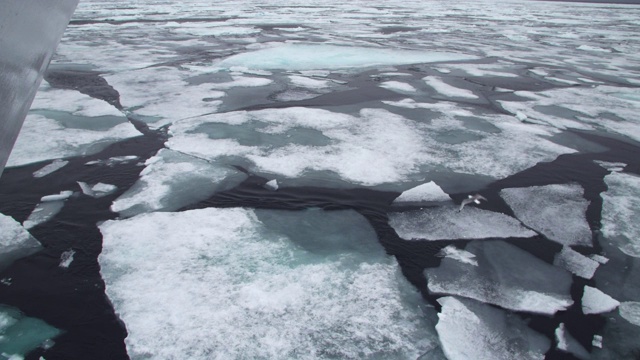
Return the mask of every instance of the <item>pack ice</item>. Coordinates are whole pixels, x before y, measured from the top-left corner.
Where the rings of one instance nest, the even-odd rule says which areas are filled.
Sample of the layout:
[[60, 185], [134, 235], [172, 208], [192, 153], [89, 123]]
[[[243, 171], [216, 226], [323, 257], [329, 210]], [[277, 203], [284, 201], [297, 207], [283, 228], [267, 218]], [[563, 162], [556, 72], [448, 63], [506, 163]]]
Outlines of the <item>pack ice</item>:
[[262, 210], [208, 208], [177, 213], [147, 213], [126, 220], [108, 221], [99, 226], [103, 236], [103, 251], [99, 258], [107, 293], [118, 315], [127, 326], [128, 336], [125, 340], [131, 358], [186, 358], [193, 359], [234, 358], [309, 359], [326, 357], [347, 359], [376, 358], [414, 359], [436, 346], [435, 334], [429, 332], [430, 326], [421, 307], [422, 297], [404, 279], [395, 261], [385, 254], [368, 222], [354, 211], [325, 211], [314, 209], [298, 212]]
[[511, 188], [503, 189], [500, 194], [514, 212], [517, 218], [530, 227], [538, 231], [550, 239], [564, 245], [577, 245], [592, 246], [592, 235], [589, 225], [586, 220], [586, 212], [589, 202], [582, 197], [583, 191], [582, 187], [576, 184], [553, 184], [555, 185], [537, 186], [525, 188]]
[[0, 213], [0, 270], [4, 269], [16, 259], [29, 255], [37, 251], [41, 248], [40, 243], [34, 238], [30, 234], [22, 225], [11, 217]]
[[477, 241], [469, 243], [465, 250], [474, 255], [477, 263], [463, 262], [449, 258], [443, 258], [439, 267], [426, 269], [424, 273], [427, 279], [429, 291], [438, 294], [456, 295], [477, 300], [511, 310], [551, 315], [566, 309], [573, 304], [570, 292], [572, 278], [568, 272], [548, 264], [532, 255], [514, 246], [501, 241]]

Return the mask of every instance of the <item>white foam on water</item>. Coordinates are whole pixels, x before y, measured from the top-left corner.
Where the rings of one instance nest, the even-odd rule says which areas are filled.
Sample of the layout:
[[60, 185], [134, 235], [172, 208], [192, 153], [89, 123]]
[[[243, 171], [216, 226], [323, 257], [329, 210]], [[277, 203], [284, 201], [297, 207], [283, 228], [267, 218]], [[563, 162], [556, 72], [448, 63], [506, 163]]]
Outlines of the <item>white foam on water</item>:
[[40, 115], [30, 114], [26, 117], [24, 124], [9, 158], [7, 165], [8, 167], [24, 165], [41, 161], [60, 158], [93, 154], [100, 151], [109, 145], [118, 141], [142, 135], [129, 123], [122, 123], [104, 131], [69, 128], [64, 127], [58, 122]]
[[583, 255], [567, 246], [563, 246], [562, 250], [554, 257], [554, 265], [559, 266], [567, 270], [576, 275], [586, 279], [591, 279], [595, 273], [600, 264], [599, 262]]
[[596, 288], [585, 285], [582, 298], [582, 310], [584, 314], [599, 314], [609, 312], [613, 310], [619, 306], [621, 303], [614, 299], [600, 290]]
[[73, 191], [67, 190], [66, 191], [62, 191], [58, 194], [47, 195], [42, 197], [40, 200], [42, 202], [49, 202], [56, 201], [65, 200], [72, 196], [73, 195]]
[[40, 178], [48, 175], [62, 168], [68, 164], [68, 161], [64, 160], [56, 159], [56, 160], [38, 170], [33, 173], [34, 178]]
[[380, 86], [387, 89], [399, 92], [417, 92], [416, 88], [409, 84], [404, 82], [394, 81], [387, 81], [380, 83]]
[[603, 201], [602, 209], [601, 230], [606, 239], [611, 242], [627, 255], [635, 257], [640, 257], [640, 224], [637, 222], [640, 215], [640, 205], [637, 200], [640, 195], [640, 177], [626, 173], [615, 172], [605, 176], [604, 180], [609, 190], [601, 193]]
[[158, 211], [172, 211], [189, 204], [206, 199], [215, 192], [235, 186], [245, 178], [230, 167], [215, 164], [190, 156], [166, 149], [161, 149], [156, 155], [148, 159], [138, 181], [129, 189], [112, 203], [111, 210], [127, 217], [136, 215], [143, 212]]
[[321, 89], [330, 86], [330, 80], [323, 80], [315, 79], [304, 76], [294, 75], [289, 75], [289, 79], [292, 85], [312, 89]]
[[584, 360], [590, 359], [590, 355], [588, 351], [567, 331], [564, 323], [560, 323], [558, 327], [555, 331], [555, 336], [557, 344], [557, 348], [562, 351], [573, 354], [575, 356], [579, 359]]
[[0, 271], [17, 259], [34, 253], [41, 248], [40, 243], [18, 222], [11, 217], [0, 213]]
[[533, 359], [540, 360], [544, 359], [544, 355], [550, 347], [550, 341], [544, 336], [529, 328], [524, 320], [515, 315], [472, 300], [453, 297], [444, 297], [437, 300], [443, 306], [436, 327], [444, 353], [449, 360], [494, 360]]
[[462, 263], [469, 264], [474, 266], [478, 266], [478, 262], [474, 259], [475, 255], [465, 250], [460, 249], [453, 245], [448, 245], [440, 251], [436, 256], [445, 257], [458, 261]]
[[476, 241], [468, 244], [465, 250], [476, 256], [477, 265], [462, 262], [447, 258], [442, 259], [441, 264], [438, 268], [427, 268], [424, 272], [428, 282], [430, 293], [462, 296], [502, 307], [509, 310], [551, 315], [566, 309], [573, 304], [570, 292], [572, 281], [571, 275], [562, 269], [555, 267], [512, 245], [499, 241]]
[[347, 46], [304, 44], [285, 44], [230, 56], [215, 65], [222, 67], [243, 66], [255, 69], [262, 69], [271, 70], [275, 69], [298, 70], [335, 69], [361, 67], [422, 63], [444, 61], [452, 61], [473, 59], [473, 56], [462, 54], [438, 52], [429, 52], [370, 47]]
[[393, 204], [409, 203], [413, 202], [450, 201], [451, 199], [448, 194], [443, 191], [442, 188], [432, 181], [420, 185], [405, 191], [400, 194], [393, 202]]
[[586, 212], [589, 202], [582, 197], [583, 191], [582, 186], [575, 184], [553, 184], [555, 185], [538, 186], [523, 188], [511, 188], [503, 189], [500, 194], [514, 212], [517, 218], [525, 224], [541, 233], [551, 240], [567, 246], [574, 245], [592, 246], [592, 235], [589, 225], [586, 220]]
[[455, 87], [448, 84], [438, 77], [431, 76], [429, 77], [425, 77], [423, 80], [436, 91], [440, 94], [449, 97], [455, 98], [474, 99], [478, 99], [478, 96], [473, 93], [472, 91]]
[[386, 255], [366, 219], [353, 211], [326, 212], [318, 209], [298, 212], [288, 211], [255, 211], [238, 208], [226, 209], [209, 208], [176, 213], [151, 213], [124, 220], [106, 222], [99, 226], [103, 236], [103, 251], [98, 257], [107, 292], [118, 316], [126, 323], [128, 335], [125, 341], [130, 357], [209, 359], [214, 358], [294, 358], [309, 359], [327, 356], [346, 359], [369, 358], [413, 359], [436, 346], [437, 341], [425, 319], [420, 295], [402, 276], [394, 259]]
[[521, 225], [516, 219], [503, 214], [476, 208], [469, 208], [459, 213], [457, 206], [441, 206], [437, 207], [389, 214], [389, 223], [400, 237], [406, 240], [482, 239], [489, 238], [508, 238], [513, 237], [526, 238], [536, 236], [537, 234]]
[[59, 267], [63, 268], [67, 268], [70, 266], [74, 259], [75, 251], [74, 252], [73, 248], [62, 253], [60, 259]]
[[635, 325], [640, 327], [640, 302], [629, 301], [620, 303], [618, 311], [619, 311], [620, 316], [629, 322]]
[[56, 337], [63, 332], [39, 319], [25, 316], [19, 309], [6, 305], [0, 304], [0, 354], [9, 359], [22, 359], [31, 351], [37, 348], [46, 341]]

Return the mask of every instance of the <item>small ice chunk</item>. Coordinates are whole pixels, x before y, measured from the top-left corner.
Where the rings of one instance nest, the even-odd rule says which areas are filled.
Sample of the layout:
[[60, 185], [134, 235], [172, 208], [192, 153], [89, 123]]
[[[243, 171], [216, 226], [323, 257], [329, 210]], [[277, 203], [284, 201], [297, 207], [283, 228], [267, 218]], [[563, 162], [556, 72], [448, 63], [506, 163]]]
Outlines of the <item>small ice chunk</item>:
[[117, 186], [109, 184], [100, 183], [100, 182], [92, 186], [88, 185], [87, 183], [78, 181], [77, 182], [81, 189], [84, 194], [94, 198], [98, 198], [106, 196], [116, 191], [117, 190]]
[[36, 171], [33, 174], [34, 177], [39, 178], [43, 177], [52, 173], [60, 169], [68, 164], [68, 161], [64, 160], [56, 159], [51, 163]]
[[395, 81], [385, 81], [380, 84], [381, 87], [394, 91], [401, 92], [416, 92], [415, 88], [409, 84], [403, 82]]
[[527, 115], [523, 113], [518, 111], [515, 115], [518, 120], [523, 121], [527, 119]]
[[85, 163], [85, 165], [105, 165], [111, 167], [121, 164], [127, 164], [132, 162], [138, 160], [139, 157], [134, 155], [130, 155], [128, 156], [118, 156], [109, 158], [105, 160], [95, 160]]
[[457, 88], [446, 83], [440, 78], [431, 76], [423, 79], [430, 86], [440, 94], [449, 97], [457, 98], [474, 99], [478, 99], [478, 96], [471, 91], [466, 89]]
[[442, 259], [440, 267], [426, 269], [424, 273], [428, 281], [428, 288], [431, 293], [461, 296], [496, 305], [509, 310], [551, 315], [566, 309], [573, 304], [570, 292], [572, 281], [571, 275], [566, 271], [551, 265], [516, 247], [501, 241], [478, 241], [469, 243], [465, 250], [476, 256], [477, 265], [462, 262], [447, 258]]
[[302, 87], [307, 88], [316, 89], [325, 88], [329, 86], [329, 80], [320, 80], [302, 76], [292, 75], [288, 77], [293, 85]]
[[640, 258], [640, 223], [637, 218], [640, 218], [640, 204], [637, 200], [640, 196], [640, 177], [635, 175], [626, 173], [615, 172], [605, 176], [604, 180], [607, 185], [608, 190], [600, 194], [603, 200], [602, 211], [602, 234], [613, 244], [618, 247], [621, 251], [627, 255]]
[[449, 258], [463, 263], [468, 264], [475, 266], [478, 266], [478, 262], [475, 258], [475, 255], [465, 250], [460, 249], [453, 245], [448, 245], [439, 252], [437, 256]]
[[591, 259], [596, 261], [601, 264], [605, 264], [608, 263], [609, 259], [608, 258], [601, 255], [595, 254], [590, 255], [590, 257]]
[[619, 313], [621, 317], [633, 324], [640, 327], [640, 302], [635, 302], [631, 301], [629, 302], [622, 302], [619, 307]]
[[448, 194], [443, 191], [442, 188], [432, 181], [421, 185], [420, 185], [405, 191], [398, 197], [394, 200], [393, 204], [408, 203], [415, 202], [450, 201], [451, 199]]
[[591, 279], [599, 266], [600, 263], [583, 255], [567, 246], [563, 246], [562, 250], [554, 257], [554, 265], [559, 266], [567, 270], [576, 275], [586, 279]]
[[61, 254], [60, 260], [59, 267], [64, 268], [68, 268], [73, 261], [74, 259], [75, 252], [73, 249], [69, 249]]
[[592, 235], [589, 225], [586, 220], [586, 212], [589, 202], [582, 197], [583, 191], [582, 186], [575, 184], [553, 184], [555, 185], [537, 186], [522, 188], [513, 188], [503, 189], [500, 194], [521, 221], [528, 226], [540, 232], [549, 239], [564, 245], [575, 245], [592, 246]]
[[582, 310], [584, 314], [596, 314], [605, 313], [613, 310], [621, 304], [619, 302], [603, 292], [596, 288], [585, 285], [582, 300]]
[[547, 338], [528, 327], [525, 321], [515, 315], [472, 300], [453, 297], [444, 297], [437, 300], [442, 305], [442, 309], [438, 316], [439, 320], [436, 327], [444, 353], [449, 360], [511, 360], [515, 359], [524, 360], [544, 360], [544, 355], [551, 345]]
[[93, 197], [95, 197], [95, 193], [91, 187], [87, 183], [78, 181], [79, 182], [77, 182], [81, 189], [83, 193], [84, 194]]
[[590, 358], [590, 355], [584, 347], [567, 331], [564, 323], [560, 323], [558, 327], [555, 331], [555, 336], [557, 344], [557, 348], [562, 351], [573, 354], [575, 356], [580, 359], [585, 360]]
[[457, 206], [442, 206], [435, 208], [427, 208], [418, 210], [389, 214], [389, 224], [393, 227], [400, 237], [406, 240], [421, 240], [468, 239], [501, 238], [519, 237], [524, 238], [536, 236], [537, 234], [521, 225], [516, 219], [500, 213], [474, 208], [470, 208], [463, 212], [458, 212]]
[[30, 229], [37, 225], [48, 221], [61, 211], [64, 205], [64, 200], [59, 200], [57, 201], [51, 201], [43, 202], [37, 205], [27, 219], [23, 223], [24, 228]]
[[618, 162], [610, 162], [595, 160], [594, 162], [596, 163], [607, 170], [613, 172], [619, 172], [624, 170], [624, 169], [627, 165], [626, 163]]
[[61, 334], [60, 330], [51, 326], [40, 319], [25, 316], [16, 308], [0, 304], [0, 352], [10, 359], [22, 359], [26, 354], [40, 346], [48, 339], [51, 339]]
[[11, 217], [0, 213], [0, 270], [5, 268], [10, 264], [17, 259], [34, 253], [41, 248], [40, 243], [18, 222]]
[[66, 191], [62, 191], [58, 194], [54, 194], [41, 197], [41, 202], [45, 202], [58, 201], [65, 200], [72, 196], [73, 195], [73, 191], [68, 190]]
[[603, 337], [600, 335], [595, 334], [593, 337], [592, 342], [592, 346], [599, 348], [602, 348], [603, 344]]
[[266, 183], [265, 182], [265, 187], [271, 190], [277, 190], [279, 187], [276, 179], [272, 179], [274, 180], [271, 180]]

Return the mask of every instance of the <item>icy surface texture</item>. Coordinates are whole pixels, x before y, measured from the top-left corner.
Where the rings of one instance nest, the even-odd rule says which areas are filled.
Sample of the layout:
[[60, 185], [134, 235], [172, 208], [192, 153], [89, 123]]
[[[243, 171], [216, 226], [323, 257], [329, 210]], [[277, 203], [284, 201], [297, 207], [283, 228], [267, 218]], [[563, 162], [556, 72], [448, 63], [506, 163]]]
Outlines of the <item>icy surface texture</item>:
[[415, 358], [437, 345], [420, 307], [421, 297], [403, 278], [394, 260], [385, 254], [368, 222], [356, 212], [311, 210], [296, 212], [209, 208], [178, 213], [151, 213], [120, 221], [108, 221], [100, 226], [104, 238], [103, 249], [99, 259], [107, 293], [117, 313], [125, 323], [129, 334], [125, 341], [130, 356], [134, 359], [146, 357], [203, 359], [248, 357], [253, 358], [315, 358], [327, 356], [342, 358]]
[[430, 182], [420, 185], [405, 191], [398, 197], [392, 202], [396, 204], [417, 202], [450, 201], [451, 199], [435, 182], [431, 181]]
[[184, 206], [210, 197], [214, 192], [235, 186], [245, 178], [229, 167], [213, 164], [203, 160], [166, 149], [161, 149], [157, 155], [147, 160], [145, 169], [140, 173], [141, 177], [133, 186], [112, 203], [111, 210], [125, 216], [133, 216], [140, 213], [160, 210], [165, 211], [172, 211]]
[[12, 262], [17, 259], [31, 254], [37, 251], [41, 248], [40, 243], [34, 238], [30, 234], [22, 225], [11, 217], [0, 213], [0, 271], [6, 267]]
[[564, 245], [577, 245], [592, 246], [592, 235], [589, 225], [586, 220], [586, 212], [589, 202], [582, 197], [583, 191], [581, 186], [573, 184], [561, 184], [520, 188], [510, 188], [502, 190], [500, 194], [513, 210], [517, 218], [521, 220], [524, 224], [538, 231], [550, 239]]
[[503, 214], [471, 207], [465, 207], [464, 211], [459, 211], [458, 206], [443, 206], [405, 212], [389, 213], [389, 223], [395, 230], [401, 238], [408, 240], [474, 239], [521, 237], [521, 238], [532, 237], [537, 234], [523, 226], [515, 219]]
[[330, 69], [337, 69], [355, 67], [364, 67], [384, 65], [394, 65], [445, 61], [468, 60], [474, 57], [464, 54], [415, 51], [369, 47], [299, 44], [287, 44], [231, 56], [215, 65], [222, 67], [242, 66], [254, 69], [276, 69], [299, 70]]
[[17, 356], [20, 360], [29, 352], [42, 344], [47, 340], [54, 338], [62, 333], [60, 330], [51, 326], [39, 319], [25, 316], [18, 309], [5, 305], [0, 304], [0, 353], [11, 359], [11, 356]]
[[579, 359], [586, 360], [590, 358], [590, 355], [582, 345], [567, 331], [564, 323], [561, 323], [555, 331], [555, 336], [557, 344], [557, 348], [565, 352], [570, 353], [577, 357]]
[[629, 301], [631, 302], [622, 302], [619, 306], [619, 312], [620, 316], [629, 322], [635, 325], [640, 327], [640, 302], [635, 302]]
[[640, 204], [637, 200], [640, 196], [640, 177], [631, 174], [615, 172], [605, 177], [605, 183], [607, 184], [608, 190], [600, 194], [603, 199], [602, 212], [602, 233], [606, 238], [617, 246], [620, 250], [626, 254], [637, 258], [640, 257], [640, 224], [638, 220], [640, 216]]
[[621, 303], [614, 299], [600, 290], [596, 288], [585, 285], [582, 298], [582, 310], [584, 314], [596, 314], [605, 313], [613, 310], [619, 306]]
[[438, 268], [429, 268], [425, 270], [429, 290], [433, 293], [455, 295], [474, 299], [511, 310], [552, 315], [569, 307], [573, 302], [569, 293], [572, 281], [571, 276], [568, 272], [553, 266], [514, 246], [500, 241], [476, 241], [469, 244], [465, 250], [475, 255], [478, 265], [465, 263], [445, 257]]
[[562, 250], [554, 257], [554, 265], [559, 266], [567, 270], [576, 275], [586, 279], [591, 279], [600, 264], [599, 262], [583, 255], [567, 246], [564, 246]]
[[445, 354], [449, 360], [466, 360], [470, 359], [483, 360], [544, 359], [544, 355], [550, 346], [550, 341], [544, 336], [534, 331], [527, 326], [526, 322], [515, 315], [472, 300], [453, 297], [444, 297], [437, 300], [442, 306], [442, 310], [438, 315], [439, 319], [436, 329]]

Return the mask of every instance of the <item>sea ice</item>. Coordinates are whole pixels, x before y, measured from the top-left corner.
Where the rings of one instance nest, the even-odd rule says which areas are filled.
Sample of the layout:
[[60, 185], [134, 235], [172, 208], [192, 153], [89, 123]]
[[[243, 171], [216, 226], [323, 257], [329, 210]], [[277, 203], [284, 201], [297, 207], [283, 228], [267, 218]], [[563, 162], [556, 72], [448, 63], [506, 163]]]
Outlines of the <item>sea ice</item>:
[[619, 311], [620, 316], [629, 322], [635, 325], [640, 327], [640, 302], [627, 301], [629, 302], [624, 302], [620, 303], [618, 311]]
[[457, 88], [446, 83], [440, 78], [431, 76], [432, 77], [425, 77], [424, 79], [429, 86], [430, 86], [440, 94], [449, 97], [455, 98], [474, 99], [478, 99], [478, 96], [471, 91], [466, 89]]
[[514, 246], [500, 241], [476, 241], [468, 244], [465, 250], [476, 256], [477, 265], [446, 258], [442, 259], [441, 264], [438, 268], [429, 268], [425, 270], [429, 291], [433, 293], [455, 295], [473, 299], [511, 310], [551, 315], [566, 309], [573, 304], [570, 292], [572, 278], [568, 272], [553, 266]]
[[555, 185], [537, 186], [522, 188], [511, 188], [503, 189], [500, 194], [514, 212], [517, 218], [521, 220], [524, 224], [540, 232], [548, 238], [566, 246], [575, 245], [592, 246], [592, 235], [589, 225], [586, 220], [586, 212], [589, 202], [582, 197], [583, 191], [582, 187], [576, 184], [553, 184]]
[[600, 335], [594, 335], [592, 341], [592, 346], [599, 348], [602, 348], [603, 344], [603, 337]]
[[25, 316], [18, 309], [5, 305], [0, 304], [0, 354], [9, 359], [23, 359], [28, 353], [42, 344], [47, 340], [51, 339], [61, 334], [60, 330], [51, 326], [39, 319]]
[[640, 214], [640, 204], [637, 200], [640, 196], [640, 177], [635, 175], [626, 173], [615, 172], [605, 176], [604, 180], [607, 185], [608, 190], [600, 194], [603, 200], [602, 211], [602, 233], [606, 238], [614, 244], [624, 253], [637, 258], [640, 257], [640, 224], [638, 221]]
[[575, 356], [579, 359], [585, 360], [590, 358], [589, 352], [567, 331], [564, 323], [561, 323], [555, 331], [555, 336], [557, 344], [557, 348], [562, 351], [573, 354]]
[[266, 187], [271, 190], [277, 190], [279, 187], [278, 183], [276, 179], [273, 179], [265, 183], [265, 188]]
[[116, 191], [117, 187], [114, 185], [101, 183], [97, 183], [92, 186], [84, 182], [78, 182], [77, 182], [81, 189], [84, 194], [96, 198], [98, 198], [106, 196]]
[[394, 200], [393, 204], [409, 203], [418, 202], [430, 202], [435, 201], [439, 202], [444, 201], [450, 201], [451, 199], [448, 194], [443, 191], [435, 182], [431, 181], [430, 182], [420, 185], [405, 191], [399, 196]]
[[613, 172], [618, 172], [623, 171], [623, 170], [627, 165], [626, 163], [618, 162], [611, 162], [601, 161], [595, 160], [594, 162], [596, 163], [607, 170]]
[[413, 359], [436, 346], [435, 334], [430, 333], [420, 295], [402, 276], [394, 259], [385, 254], [367, 220], [353, 211], [282, 211], [208, 208], [177, 213], [150, 213], [123, 220], [105, 222], [100, 227], [103, 237], [103, 251], [98, 257], [107, 292], [118, 316], [126, 323], [128, 335], [125, 341], [130, 357], [209, 359], [214, 358], [291, 358], [310, 359], [328, 356], [338, 358], [399, 358]]
[[313, 89], [321, 89], [330, 86], [329, 80], [322, 80], [296, 75], [290, 75], [289, 79], [293, 85], [306, 88]]
[[72, 196], [73, 195], [73, 191], [67, 190], [63, 191], [62, 191], [58, 194], [46, 195], [41, 198], [41, 202], [48, 202], [65, 200]]
[[596, 288], [585, 285], [582, 298], [582, 310], [584, 314], [597, 314], [609, 312], [613, 310], [621, 304], [619, 302], [603, 292]]
[[462, 263], [469, 264], [474, 266], [478, 266], [478, 262], [475, 258], [475, 255], [465, 250], [460, 249], [453, 245], [448, 245], [439, 252], [437, 256], [449, 258], [458, 261]]
[[122, 117], [122, 122], [126, 122], [126, 118], [118, 109], [106, 102], [98, 99], [93, 98], [76, 90], [72, 90], [52, 88], [46, 81], [43, 81], [30, 108], [31, 111], [37, 110], [56, 111], [67, 112], [71, 114], [88, 117], [111, 116]]
[[167, 149], [162, 149], [154, 156], [147, 160], [145, 169], [141, 172], [139, 180], [128, 190], [113, 202], [111, 210], [127, 217], [136, 215], [140, 213], [159, 210], [166, 211], [172, 211], [189, 204], [206, 199], [218, 191], [233, 187], [243, 180], [245, 176], [229, 167], [210, 163], [204, 160]]
[[441, 206], [437, 207], [389, 214], [389, 223], [402, 239], [410, 240], [477, 239], [518, 237], [523, 238], [536, 236], [537, 234], [521, 225], [516, 219], [500, 213], [474, 208], [469, 208], [459, 213], [457, 206]]
[[453, 297], [444, 297], [437, 300], [443, 306], [436, 327], [444, 353], [449, 360], [497, 360], [530, 359], [542, 360], [546, 352], [550, 347], [550, 341], [544, 336], [529, 328], [524, 320], [515, 315], [472, 300]]
[[134, 155], [130, 155], [126, 156], [118, 156], [109, 158], [105, 160], [92, 160], [84, 164], [88, 166], [97, 165], [105, 165], [111, 167], [121, 164], [127, 164], [132, 162], [138, 160], [139, 157]]
[[222, 67], [242, 66], [254, 69], [261, 69], [270, 70], [275, 69], [298, 70], [335, 69], [361, 67], [422, 63], [445, 61], [455, 61], [473, 59], [473, 56], [463, 54], [436, 52], [415, 51], [396, 49], [369, 47], [303, 44], [286, 44], [233, 55], [221, 61], [216, 65]]
[[33, 173], [34, 178], [40, 178], [48, 175], [60, 169], [68, 164], [68, 161], [64, 160], [56, 159], [56, 160], [38, 170]]
[[70, 266], [74, 259], [75, 252], [73, 249], [69, 249], [61, 254], [60, 260], [59, 267], [63, 268], [67, 268]]
[[258, 87], [265, 86], [270, 84], [274, 81], [266, 78], [256, 77], [232, 76], [232, 81], [220, 83], [210, 84], [211, 89], [226, 90], [238, 87]]
[[591, 279], [600, 264], [599, 262], [583, 255], [567, 246], [563, 246], [562, 250], [554, 257], [554, 265], [559, 266], [567, 270], [576, 275], [586, 279]]
[[601, 255], [595, 254], [593, 254], [589, 256], [591, 259], [596, 261], [601, 264], [605, 264], [608, 263], [609, 259], [608, 258]]
[[57, 200], [55, 201], [47, 201], [39, 203], [34, 209], [29, 216], [23, 223], [24, 229], [30, 229], [37, 225], [48, 221], [61, 211], [64, 206], [65, 200]]
[[34, 238], [30, 234], [22, 225], [11, 217], [0, 213], [0, 270], [4, 269], [16, 259], [29, 255], [38, 251], [41, 247], [39, 242]]
[[380, 84], [381, 87], [391, 90], [399, 92], [416, 92], [416, 89], [411, 85], [404, 82], [394, 81], [385, 81]]

